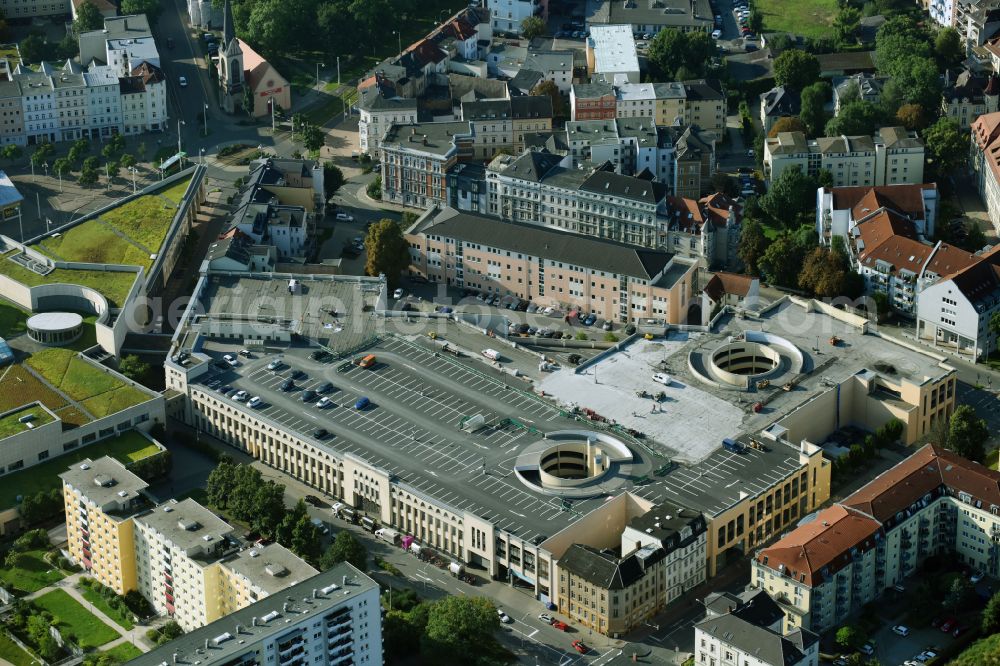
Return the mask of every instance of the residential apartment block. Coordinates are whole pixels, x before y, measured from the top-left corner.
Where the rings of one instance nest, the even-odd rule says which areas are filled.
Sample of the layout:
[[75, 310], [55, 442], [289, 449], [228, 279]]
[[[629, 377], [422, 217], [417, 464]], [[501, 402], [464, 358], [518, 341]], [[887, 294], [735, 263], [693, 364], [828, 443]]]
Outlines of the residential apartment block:
[[681, 125], [696, 125], [704, 130], [713, 132], [720, 138], [725, 131], [725, 93], [719, 81], [712, 79], [702, 79], [679, 82], [661, 83], [625, 83], [617, 86], [616, 113], [620, 117], [652, 116], [656, 124], [664, 126]]
[[570, 118], [574, 121], [599, 120], [608, 120], [616, 118], [616, 89], [609, 83], [598, 82], [594, 83], [574, 84], [570, 92]]
[[397, 97], [389, 97], [373, 86], [360, 95], [357, 105], [359, 112], [359, 150], [377, 160], [381, 157], [380, 146], [382, 138], [392, 124], [408, 124], [417, 122], [417, 100]]
[[137, 589], [159, 613], [171, 616], [186, 631], [196, 629], [317, 574], [315, 569], [280, 545], [247, 548], [236, 536], [233, 527], [193, 500], [170, 501], [154, 506], [144, 492], [148, 485], [113, 458], [104, 457], [95, 461], [88, 459], [73, 465], [61, 475], [66, 514], [68, 551], [73, 559], [103, 584], [122, 594]]
[[121, 595], [137, 588], [135, 557], [133, 515], [149, 508], [150, 502], [143, 493], [149, 485], [114, 459], [107, 456], [97, 460], [85, 459], [61, 474], [66, 517], [67, 547], [71, 557], [101, 583]]
[[631, 0], [624, 2], [617, 0], [601, 0], [597, 6], [596, 11], [587, 18], [587, 25], [591, 28], [598, 25], [629, 25], [636, 35], [654, 35], [661, 30], [670, 28], [685, 32], [697, 31], [710, 32], [714, 29], [713, 11], [709, 0]]
[[493, 30], [497, 32], [517, 34], [522, 33], [522, 23], [527, 17], [537, 16], [543, 20], [547, 19], [548, 0], [486, 0], [485, 4], [490, 13]]
[[382, 199], [388, 202], [422, 208], [445, 204], [447, 199], [447, 171], [460, 161], [471, 160], [473, 153], [473, 131], [470, 122], [444, 122], [436, 123], [391, 124], [382, 140]]
[[928, 556], [947, 554], [991, 577], [1000, 574], [1000, 474], [930, 443], [842, 501], [817, 513], [814, 520], [798, 527], [772, 545], [757, 552], [752, 563], [752, 585], [767, 591], [784, 609], [787, 628], [799, 627], [821, 632], [837, 626], [862, 607], [877, 600], [888, 587], [905, 582]]
[[608, 163], [597, 169], [590, 165], [571, 166], [571, 157], [537, 151], [527, 151], [519, 157], [500, 155], [488, 166], [486, 175], [489, 213], [502, 219], [555, 228], [589, 236], [655, 248], [659, 242], [658, 214], [665, 215], [667, 188], [664, 184], [614, 173]]
[[559, 559], [558, 607], [577, 623], [606, 635], [624, 634], [658, 613], [684, 593], [706, 580], [706, 523], [701, 513], [665, 502], [630, 520], [622, 531], [620, 547], [600, 549], [580, 543], [573, 543]]
[[779, 119], [798, 116], [801, 112], [801, 99], [799, 91], [783, 86], [776, 86], [775, 88], [760, 94], [760, 109], [759, 113], [762, 127], [765, 136], [769, 134], [773, 126]]
[[293, 666], [300, 664], [377, 666], [383, 663], [382, 626], [378, 584], [350, 564], [341, 563], [324, 572], [318, 573], [288, 588], [286, 594], [265, 598], [244, 607], [211, 624], [194, 630], [132, 660], [134, 666], [160, 666], [164, 663], [198, 663], [204, 666], [260, 665]]
[[977, 74], [969, 70], [965, 70], [957, 76], [953, 85], [947, 85], [943, 91], [941, 111], [942, 115], [956, 121], [963, 131], [969, 129], [974, 121], [982, 115], [1000, 111], [1000, 78], [995, 72], [988, 75]]
[[70, 13], [71, 5], [67, 0], [0, 0], [0, 10], [7, 19], [30, 19], [34, 17], [61, 17]]
[[611, 83], [616, 82], [625, 82], [638, 83], [640, 79], [640, 71], [635, 41], [632, 31], [627, 25], [596, 25], [591, 27], [589, 36], [585, 39], [585, 50], [588, 78], [600, 80]]
[[954, 271], [923, 290], [918, 299], [916, 332], [918, 337], [941, 349], [968, 356], [972, 359], [981, 359], [1000, 348], [1000, 340], [990, 325], [991, 319], [1000, 309], [1000, 246], [993, 247], [975, 254], [969, 264]]
[[410, 274], [424, 277], [431, 281], [494, 294], [512, 295], [541, 304], [563, 307], [576, 306], [609, 321], [627, 322], [642, 318], [677, 323], [686, 322], [688, 307], [694, 299], [697, 263], [663, 251], [643, 249], [533, 225], [502, 221], [498, 218], [444, 208], [429, 210], [404, 233], [410, 246]]
[[1000, 224], [1000, 111], [979, 116], [972, 125], [970, 153], [975, 182], [981, 198], [986, 206], [990, 220], [995, 225]]
[[971, 254], [947, 244], [930, 242], [934, 229], [937, 204], [937, 187], [933, 184], [897, 185], [869, 188], [860, 187], [822, 188], [818, 191], [817, 231], [823, 244], [831, 245], [836, 236], [843, 242], [855, 270], [865, 278], [868, 293], [885, 293], [893, 310], [907, 317], [914, 317], [920, 291], [943, 276], [970, 264], [973, 259]]
[[708, 594], [704, 600], [706, 617], [695, 624], [695, 664], [707, 666], [819, 666], [819, 636], [811, 631], [796, 627], [787, 634], [783, 633], [784, 617], [781, 607], [762, 590], [744, 590], [738, 594], [726, 592]]
[[855, 186], [873, 186], [923, 182], [924, 142], [913, 132], [907, 132], [903, 127], [885, 127], [874, 137], [860, 136], [824, 137], [808, 140], [802, 132], [781, 132], [777, 137], [765, 139], [764, 158], [764, 177], [770, 181], [777, 179], [785, 169], [797, 166], [805, 173], [816, 177], [821, 169], [832, 173], [834, 187]]
[[255, 243], [273, 246], [280, 259], [307, 257], [314, 241], [317, 219], [322, 216], [325, 205], [323, 168], [319, 163], [309, 160], [270, 158], [256, 161], [250, 165], [250, 171], [234, 200], [228, 231], [237, 230]]
[[480, 160], [492, 159], [500, 151], [520, 153], [525, 147], [524, 137], [526, 133], [550, 132], [552, 128], [553, 113], [551, 96], [542, 96], [520, 96], [509, 99], [484, 100], [465, 102], [461, 106], [461, 120], [469, 122], [472, 129], [473, 141], [473, 159]]

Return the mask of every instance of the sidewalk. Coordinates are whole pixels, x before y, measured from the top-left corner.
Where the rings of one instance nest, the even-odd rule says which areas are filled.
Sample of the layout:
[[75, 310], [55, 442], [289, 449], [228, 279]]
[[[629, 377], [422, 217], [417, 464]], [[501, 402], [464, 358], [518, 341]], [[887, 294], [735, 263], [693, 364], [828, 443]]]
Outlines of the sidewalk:
[[146, 630], [167, 623], [172, 618], [154, 617], [149, 624], [143, 624], [137, 621], [133, 629], [127, 630], [122, 627], [100, 610], [92, 605], [75, 587], [83, 577], [90, 577], [87, 572], [80, 572], [71, 575], [49, 586], [25, 596], [24, 600], [32, 600], [56, 589], [62, 589], [102, 622], [119, 634], [118, 638], [100, 647], [100, 651], [106, 651], [126, 642], [130, 642], [143, 652], [147, 652], [155, 647], [145, 636]]

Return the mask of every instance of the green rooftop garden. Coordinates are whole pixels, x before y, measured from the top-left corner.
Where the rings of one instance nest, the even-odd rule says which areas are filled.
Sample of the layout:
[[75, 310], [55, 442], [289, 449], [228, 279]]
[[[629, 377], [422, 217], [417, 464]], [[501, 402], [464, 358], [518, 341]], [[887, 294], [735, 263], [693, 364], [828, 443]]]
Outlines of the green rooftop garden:
[[32, 416], [33, 418], [30, 422], [30, 427], [38, 427], [50, 423], [55, 419], [43, 408], [36, 406], [32, 406], [17, 411], [0, 418], [0, 439], [14, 435], [29, 429], [29, 423], [21, 423], [21, 419], [27, 416]]
[[[35, 245], [34, 249], [53, 259], [71, 262], [143, 266], [147, 271], [154, 261], [151, 256], [160, 252], [176, 210], [190, 181], [184, 180], [162, 190], [140, 197], [106, 212], [98, 217], [79, 224], [55, 237], [49, 237]], [[0, 259], [0, 273], [29, 286], [64, 282], [93, 288], [106, 297], [112, 307], [121, 307], [136, 276], [129, 272], [119, 272], [57, 269], [44, 276], [35, 273], [11, 261], [5, 260], [12, 252]], [[0, 313], [0, 327], [4, 324]]]
[[79, 403], [97, 419], [151, 399], [146, 393], [135, 388], [111, 374], [78, 357], [75, 351], [58, 348], [49, 348], [34, 354], [25, 362], [54, 387]]
[[136, 278], [136, 274], [132, 272], [115, 272], [95, 270], [56, 269], [44, 276], [31, 271], [8, 259], [12, 255], [17, 254], [15, 250], [0, 257], [0, 273], [28, 286], [37, 286], [47, 284], [62, 283], [75, 284], [93, 289], [105, 296], [112, 308], [121, 307]]
[[28, 666], [38, 663], [30, 654], [26, 652], [10, 639], [6, 634], [0, 633], [0, 659], [15, 665], [16, 666]]
[[8, 339], [27, 331], [26, 322], [30, 314], [13, 304], [0, 299], [0, 338]]
[[177, 208], [189, 181], [182, 181], [164, 190], [137, 198], [76, 226], [58, 236], [44, 239], [36, 248], [53, 258], [77, 262], [140, 265], [148, 270], [153, 261], [149, 256], [159, 252]]
[[21, 365], [14, 365], [7, 368], [0, 369], [0, 412], [4, 412], [34, 401], [40, 402], [50, 409], [58, 413], [60, 409], [67, 406], [66, 401], [57, 393], [40, 381], [25, 368]]
[[114, 458], [126, 465], [148, 457], [160, 451], [157, 446], [135, 431], [129, 431], [117, 437], [80, 447], [58, 457], [20, 471], [2, 477], [3, 482], [0, 486], [0, 509], [13, 507], [17, 502], [17, 497], [30, 495], [62, 486], [58, 475], [66, 471], [75, 463], [87, 458], [96, 459], [106, 455]]

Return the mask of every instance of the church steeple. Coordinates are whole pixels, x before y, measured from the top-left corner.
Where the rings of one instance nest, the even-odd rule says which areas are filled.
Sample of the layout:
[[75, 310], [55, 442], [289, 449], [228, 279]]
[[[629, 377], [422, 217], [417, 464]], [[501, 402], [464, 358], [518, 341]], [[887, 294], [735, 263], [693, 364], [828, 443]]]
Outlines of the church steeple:
[[234, 38], [235, 40], [235, 29], [230, 0], [226, 0], [224, 8], [223, 27], [223, 48], [227, 47]]

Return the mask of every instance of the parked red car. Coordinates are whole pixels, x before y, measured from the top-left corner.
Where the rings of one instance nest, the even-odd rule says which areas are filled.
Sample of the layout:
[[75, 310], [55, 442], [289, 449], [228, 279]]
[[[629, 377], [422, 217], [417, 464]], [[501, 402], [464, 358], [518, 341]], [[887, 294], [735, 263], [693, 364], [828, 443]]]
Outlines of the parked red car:
[[940, 630], [946, 633], [950, 633], [953, 629], [957, 627], [958, 621], [955, 617], [950, 617], [944, 620], [940, 626]]
[[582, 641], [574, 640], [571, 645], [578, 653], [583, 654], [587, 654], [589, 651], [589, 649]]
[[568, 631], [568, 625], [563, 622], [558, 620], [554, 620], [551, 625], [555, 628], [561, 631]]

